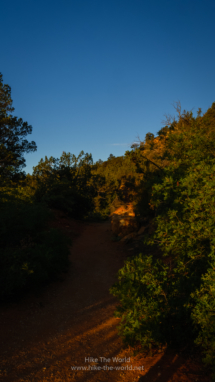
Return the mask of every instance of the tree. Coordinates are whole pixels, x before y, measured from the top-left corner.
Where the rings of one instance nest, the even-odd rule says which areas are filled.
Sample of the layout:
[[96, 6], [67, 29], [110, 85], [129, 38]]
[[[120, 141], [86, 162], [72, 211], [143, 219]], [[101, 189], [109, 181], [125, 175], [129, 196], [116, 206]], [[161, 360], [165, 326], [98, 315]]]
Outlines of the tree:
[[26, 166], [25, 163], [24, 153], [36, 151], [37, 147], [35, 141], [28, 142], [25, 138], [27, 135], [32, 133], [32, 126], [25, 122], [20, 118], [15, 117], [10, 113], [14, 111], [14, 108], [12, 107], [11, 90], [10, 86], [3, 83], [3, 77], [0, 72], [0, 177], [5, 180], [7, 179], [15, 181], [25, 176], [25, 172], [21, 170]]
[[96, 163], [97, 164], [102, 165], [103, 164], [103, 160], [99, 159]]
[[115, 158], [116, 157], [112, 154], [110, 154], [107, 160], [111, 160]]
[[154, 139], [154, 134], [149, 132], [149, 133], [146, 134], [145, 139], [146, 142], [151, 141], [155, 140]]

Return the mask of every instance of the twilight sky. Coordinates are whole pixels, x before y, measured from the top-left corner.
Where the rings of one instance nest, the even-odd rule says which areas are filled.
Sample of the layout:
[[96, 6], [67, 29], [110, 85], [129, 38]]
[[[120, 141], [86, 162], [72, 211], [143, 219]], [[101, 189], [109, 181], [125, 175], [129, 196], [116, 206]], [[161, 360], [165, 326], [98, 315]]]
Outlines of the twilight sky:
[[172, 104], [176, 101], [181, 100], [182, 109], [191, 110], [195, 113], [200, 106], [204, 113], [215, 100], [215, 0], [209, 0], [51, 0], [2, 0], [0, 5], [1, 13], [0, 30], [1, 34], [0, 71], [3, 75], [3, 81], [11, 86], [13, 103], [15, 110], [14, 114], [33, 126], [33, 134], [28, 136], [28, 140], [34, 140], [38, 147], [37, 152], [27, 154], [25, 171], [30, 173], [39, 160], [46, 155], [59, 158], [63, 151], [70, 152], [76, 155], [81, 151], [92, 153], [95, 162], [99, 159], [106, 160], [110, 153], [116, 156], [123, 155], [138, 135], [143, 140], [147, 131], [155, 134], [163, 126], [164, 114], [176, 114]]

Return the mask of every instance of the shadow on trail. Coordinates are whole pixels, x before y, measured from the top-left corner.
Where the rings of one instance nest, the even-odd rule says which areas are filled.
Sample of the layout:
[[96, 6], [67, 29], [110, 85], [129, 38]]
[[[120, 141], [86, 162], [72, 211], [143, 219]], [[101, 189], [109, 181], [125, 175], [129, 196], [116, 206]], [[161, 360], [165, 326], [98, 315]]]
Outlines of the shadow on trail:
[[[117, 299], [109, 294], [109, 289], [117, 279], [117, 272], [122, 266], [124, 261], [127, 257], [127, 252], [119, 243], [115, 243], [110, 240], [109, 223], [83, 225], [67, 219], [66, 224], [71, 229], [79, 234], [75, 239], [71, 248], [70, 260], [72, 265], [62, 283], [55, 283], [49, 286], [45, 292], [37, 297], [30, 296], [19, 303], [3, 307], [0, 312], [1, 318], [0, 334], [2, 343], [0, 380], [7, 382], [97, 382], [101, 381], [126, 382], [143, 382], [147, 381], [154, 382], [187, 382], [196, 381], [195, 376], [203, 375], [197, 369], [186, 366], [184, 373], [190, 373], [191, 378], [183, 379], [183, 369], [186, 361], [172, 353], [159, 354], [159, 356], [142, 358], [141, 361], [146, 370], [140, 373], [126, 370], [87, 370], [72, 370], [71, 366], [86, 367], [96, 363], [86, 360], [90, 357], [99, 358], [98, 366], [105, 366], [100, 357], [110, 358], [112, 366], [117, 366], [111, 358], [129, 356], [129, 351], [125, 349], [116, 329], [119, 323], [113, 314], [118, 303]], [[59, 217], [59, 225], [65, 227], [65, 218], [62, 222]], [[138, 366], [138, 360], [133, 358], [133, 366]], [[206, 382], [203, 376], [199, 381]]]
[[156, 363], [147, 371], [145, 375], [141, 376], [137, 382], [159, 382], [188, 381], [197, 381], [201, 382], [209, 380], [205, 370], [202, 369], [202, 365], [196, 362], [191, 361], [189, 358], [190, 357], [186, 358], [177, 354], [177, 352], [172, 350], [167, 350]]

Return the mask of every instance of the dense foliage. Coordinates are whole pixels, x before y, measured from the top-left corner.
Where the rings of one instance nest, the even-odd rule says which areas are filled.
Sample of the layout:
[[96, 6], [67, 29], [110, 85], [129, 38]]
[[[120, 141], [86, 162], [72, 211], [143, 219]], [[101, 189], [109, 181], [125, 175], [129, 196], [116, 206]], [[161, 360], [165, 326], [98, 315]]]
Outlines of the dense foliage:
[[61, 272], [66, 270], [69, 264], [68, 259], [69, 250], [68, 249], [68, 240], [60, 234], [57, 230], [51, 229], [47, 229], [47, 222], [50, 214], [48, 210], [41, 205], [31, 203], [23, 199], [22, 195], [17, 196], [17, 189], [15, 194], [8, 191], [1, 194], [0, 205], [1, 213], [0, 236], [1, 249], [0, 264], [0, 299], [4, 300], [9, 297], [19, 294], [30, 287], [40, 287], [48, 281], [52, 280]]
[[51, 157], [49, 159], [45, 156], [45, 160], [41, 159], [38, 165], [34, 169], [32, 177], [28, 177], [28, 183], [35, 187], [34, 200], [37, 202], [43, 202], [50, 207], [61, 209], [68, 213], [75, 218], [82, 218], [93, 208], [92, 199], [95, 195], [95, 191], [90, 182], [92, 176], [91, 172], [92, 158], [91, 154], [86, 153], [85, 155], [83, 151], [77, 157], [73, 154], [63, 152], [62, 156], [58, 159]]
[[118, 275], [118, 281], [111, 289], [111, 293], [118, 297], [120, 302], [116, 314], [121, 318], [120, 331], [127, 344], [141, 344], [144, 349], [165, 345], [183, 347], [188, 341], [190, 345], [196, 344], [203, 350], [205, 362], [215, 368], [215, 227], [215, 103], [202, 117], [200, 108], [195, 118], [192, 112], [182, 112], [177, 104], [178, 118], [162, 128], [155, 137], [152, 133], [147, 133], [144, 141], [134, 145], [120, 157], [109, 156], [108, 160], [93, 163], [92, 155], [82, 151], [77, 157], [73, 154], [63, 152], [60, 159], [52, 157], [43, 159], [34, 167], [32, 176], [21, 171], [25, 163], [23, 153], [36, 150], [36, 144], [23, 139], [32, 131], [31, 126], [8, 113], [13, 111], [10, 86], [4, 84], [0, 75], [0, 208], [1, 212], [0, 231], [1, 254], [0, 259], [0, 283], [2, 300], [32, 285], [37, 286], [55, 278], [59, 272], [66, 269], [68, 265], [68, 249], [66, 239], [59, 233], [49, 229], [47, 224], [50, 214], [50, 208], [61, 209], [72, 217], [80, 219], [104, 219], [121, 204], [133, 203], [137, 218], [150, 217], [153, 221], [153, 233], [144, 236], [145, 252], [128, 259]]
[[12, 106], [11, 91], [9, 86], [3, 84], [2, 74], [0, 76], [0, 211], [1, 215], [0, 226], [0, 300], [4, 300], [17, 295], [31, 287], [39, 287], [49, 281], [53, 280], [60, 272], [65, 271], [68, 266], [68, 242], [63, 235], [55, 230], [49, 230], [47, 224], [50, 217], [50, 213], [46, 205], [36, 201], [34, 197], [35, 189], [27, 182], [25, 174], [22, 170], [25, 165], [24, 153], [37, 150], [35, 142], [29, 142], [24, 138], [32, 132], [32, 127], [27, 123], [9, 113], [15, 111]]
[[121, 303], [118, 310], [117, 315], [122, 317], [120, 328], [122, 334], [128, 343], [141, 343], [143, 347], [158, 346], [164, 344], [183, 346], [188, 340], [202, 346], [205, 352], [205, 361], [215, 366], [214, 348], [215, 332], [214, 305], [215, 276], [215, 179], [215, 103], [202, 118], [199, 112], [196, 118], [190, 113], [179, 114], [179, 119], [166, 134], [165, 145], [161, 159], [169, 162], [165, 167], [161, 167], [159, 175], [151, 175], [150, 207], [154, 213], [155, 232], [145, 238], [145, 244], [153, 248], [157, 247], [161, 250], [152, 256], [149, 252], [128, 260], [119, 272], [119, 281], [112, 287], [112, 293], [119, 298]]
[[12, 107], [11, 88], [7, 85], [3, 84], [3, 78], [0, 72], [0, 179], [2, 184], [8, 179], [16, 180], [22, 178], [24, 174], [21, 170], [25, 165], [25, 161], [24, 154], [36, 150], [36, 145], [34, 141], [29, 142], [24, 138], [32, 132], [32, 126], [29, 125], [20, 118], [19, 119], [8, 112], [13, 112], [14, 108]]

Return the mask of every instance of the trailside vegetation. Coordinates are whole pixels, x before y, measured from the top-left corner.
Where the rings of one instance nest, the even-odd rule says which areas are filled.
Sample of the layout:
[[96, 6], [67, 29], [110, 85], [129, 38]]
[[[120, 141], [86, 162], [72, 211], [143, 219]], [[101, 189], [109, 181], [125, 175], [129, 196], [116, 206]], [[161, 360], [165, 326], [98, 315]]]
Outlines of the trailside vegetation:
[[92, 220], [105, 219], [120, 205], [130, 203], [134, 205], [137, 219], [149, 218], [153, 223], [153, 230], [145, 236], [144, 243], [146, 250], [137, 256], [129, 257], [118, 274], [118, 280], [111, 289], [111, 293], [120, 300], [116, 315], [122, 319], [119, 328], [124, 341], [130, 345], [139, 345], [144, 349], [152, 349], [168, 345], [183, 348], [187, 343], [191, 346], [198, 346], [203, 351], [205, 363], [213, 368], [215, 381], [215, 199], [215, 102], [203, 116], [200, 109], [195, 117], [192, 112], [182, 111], [177, 103], [178, 118], [170, 121], [155, 136], [150, 132], [146, 134], [145, 140], [135, 144], [120, 157], [109, 156], [108, 160], [93, 162], [92, 155], [81, 151], [79, 155], [63, 152], [60, 158], [44, 157], [33, 169], [33, 175], [26, 175], [23, 169], [25, 164], [24, 153], [37, 150], [35, 142], [28, 142], [25, 137], [32, 132], [32, 127], [10, 114], [13, 112], [10, 87], [4, 84], [0, 75], [0, 207], [1, 211], [0, 232], [1, 253], [0, 258], [0, 298], [5, 299], [32, 286], [40, 285], [56, 278], [59, 272], [68, 269], [68, 242], [59, 232], [48, 229], [48, 221], [53, 208], [62, 210], [72, 218]]
[[165, 147], [159, 160], [168, 162], [155, 176], [151, 175], [149, 191], [150, 199], [149, 205], [154, 214], [154, 223], [155, 229], [153, 234], [146, 236], [145, 243], [149, 248], [159, 248], [157, 255], [143, 253], [134, 258], [129, 259], [119, 272], [118, 281], [110, 291], [121, 300], [116, 316], [121, 317], [120, 331], [126, 342], [130, 344], [140, 343], [144, 349], [165, 345], [182, 347], [189, 343], [194, 343], [202, 347], [205, 355], [204, 361], [213, 367], [215, 373], [215, 329], [214, 302], [215, 280], [215, 131], [215, 102], [210, 109], [202, 117], [199, 110], [196, 118], [189, 112], [180, 113], [178, 121], [171, 125], [171, 129], [165, 129], [163, 136], [159, 133], [159, 139], [165, 139]]
[[0, 72], [0, 178], [1, 184], [9, 180], [17, 181], [23, 178], [24, 174], [22, 170], [25, 166], [25, 162], [24, 153], [36, 151], [37, 147], [34, 141], [28, 142], [25, 138], [27, 135], [32, 133], [32, 126], [29, 125], [20, 118], [16, 117], [11, 114], [14, 110], [12, 106], [11, 89], [9, 85], [3, 84], [3, 77]]
[[71, 216], [75, 218], [83, 218], [87, 213], [93, 209], [93, 204], [92, 200], [95, 194], [95, 190], [90, 181], [92, 177], [91, 171], [92, 161], [92, 155], [81, 151], [77, 157], [73, 154], [63, 152], [62, 156], [58, 159], [53, 157], [41, 159], [38, 165], [33, 168], [33, 174], [27, 178], [28, 184], [33, 184], [35, 188], [34, 199], [37, 202], [42, 202], [51, 208], [55, 208], [60, 209], [66, 212]]
[[45, 204], [33, 199], [34, 189], [26, 183], [26, 176], [23, 170], [25, 166], [25, 161], [24, 154], [36, 150], [36, 146], [35, 142], [28, 142], [26, 136], [32, 132], [32, 127], [26, 122], [19, 118], [15, 117], [11, 114], [14, 110], [12, 106], [11, 89], [8, 85], [3, 84], [3, 78], [0, 73], [0, 211], [1, 215], [0, 224], [0, 300], [7, 300], [16, 296], [33, 287], [37, 288], [49, 281], [55, 279], [59, 273], [66, 270], [68, 266], [68, 240], [58, 231], [49, 229], [47, 224], [50, 217], [50, 212]]

